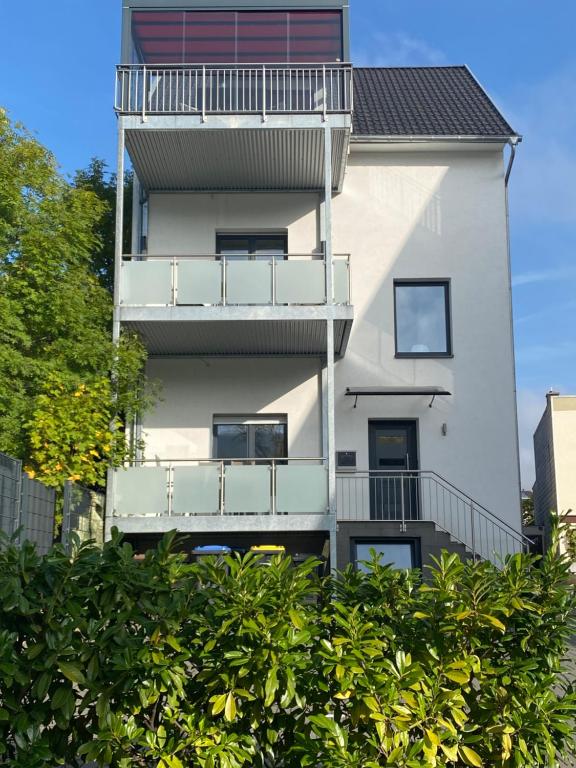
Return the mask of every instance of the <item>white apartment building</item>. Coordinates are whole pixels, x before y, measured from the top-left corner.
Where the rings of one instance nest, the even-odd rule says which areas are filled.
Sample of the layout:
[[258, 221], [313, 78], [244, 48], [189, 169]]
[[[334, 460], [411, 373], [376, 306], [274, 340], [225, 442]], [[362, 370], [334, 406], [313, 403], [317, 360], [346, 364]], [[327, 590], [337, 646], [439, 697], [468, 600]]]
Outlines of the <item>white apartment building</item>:
[[[349, 8], [346, 0], [123, 0], [122, 62], [117, 71], [118, 178], [122, 180], [126, 153], [135, 172], [132, 253], [124, 254], [117, 236], [114, 333], [137, 331], [149, 351], [148, 375], [162, 383], [162, 398], [135, 429], [146, 446], [135, 464], [109, 473], [106, 526], [118, 526], [140, 548], [172, 528], [187, 535], [185, 546], [222, 545], [246, 549], [255, 544], [283, 545], [291, 553], [325, 554], [333, 567], [365, 559], [373, 547], [397, 565], [422, 565], [443, 547], [493, 558], [522, 547], [506, 190], [518, 137], [466, 67], [354, 68], [349, 62]], [[123, 224], [123, 189], [119, 185], [117, 233]]]

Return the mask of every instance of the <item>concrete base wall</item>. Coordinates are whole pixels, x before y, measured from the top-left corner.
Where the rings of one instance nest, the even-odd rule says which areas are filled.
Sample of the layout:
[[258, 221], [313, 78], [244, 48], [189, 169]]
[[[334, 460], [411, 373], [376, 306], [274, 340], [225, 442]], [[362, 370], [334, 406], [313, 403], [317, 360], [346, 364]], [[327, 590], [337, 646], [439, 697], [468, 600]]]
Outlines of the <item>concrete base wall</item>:
[[365, 542], [370, 539], [377, 540], [391, 539], [401, 542], [414, 542], [415, 552], [415, 567], [420, 567], [425, 571], [427, 566], [433, 565], [432, 557], [439, 558], [443, 549], [456, 552], [462, 557], [467, 557], [467, 552], [463, 546], [452, 541], [448, 535], [438, 531], [432, 522], [406, 522], [406, 531], [402, 531], [399, 522], [382, 522], [372, 521], [368, 524], [355, 522], [342, 522], [338, 524], [337, 545], [337, 567], [340, 571], [353, 559], [353, 541], [360, 539]]

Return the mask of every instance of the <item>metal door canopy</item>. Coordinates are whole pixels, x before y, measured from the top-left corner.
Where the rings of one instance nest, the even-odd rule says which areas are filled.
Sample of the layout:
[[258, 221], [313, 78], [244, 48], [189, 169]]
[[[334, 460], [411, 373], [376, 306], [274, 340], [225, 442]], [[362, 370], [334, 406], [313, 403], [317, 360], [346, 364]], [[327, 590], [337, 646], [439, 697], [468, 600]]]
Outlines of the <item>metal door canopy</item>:
[[358, 397], [367, 396], [430, 396], [431, 400], [429, 404], [431, 408], [436, 396], [449, 396], [453, 393], [440, 386], [397, 386], [395, 387], [368, 387], [346, 388], [345, 395], [355, 397], [354, 407], [357, 406]]

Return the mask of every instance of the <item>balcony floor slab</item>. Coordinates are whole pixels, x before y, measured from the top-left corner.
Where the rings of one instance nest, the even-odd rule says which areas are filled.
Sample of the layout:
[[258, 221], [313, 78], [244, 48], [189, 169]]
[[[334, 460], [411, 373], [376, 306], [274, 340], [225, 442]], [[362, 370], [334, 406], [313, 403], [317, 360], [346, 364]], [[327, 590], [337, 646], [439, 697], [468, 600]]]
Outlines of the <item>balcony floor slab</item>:
[[113, 525], [125, 534], [147, 533], [156, 533], [160, 534], [175, 530], [186, 533], [279, 532], [329, 531], [335, 529], [335, 517], [328, 515], [249, 515], [181, 516], [113, 517], [106, 518], [107, 538]]
[[349, 306], [312, 308], [307, 312], [299, 312], [292, 308], [249, 308], [245, 307], [181, 308], [160, 307], [152, 308], [122, 308], [120, 314], [122, 327], [139, 335], [151, 356], [173, 355], [234, 356], [308, 355], [313, 356], [324, 355], [326, 351], [327, 335], [327, 319], [334, 318], [335, 354], [339, 357], [344, 356], [353, 319], [353, 308]]
[[[126, 146], [136, 173], [143, 187], [151, 191], [247, 191], [251, 190], [282, 191], [316, 191], [324, 189], [324, 125], [320, 114], [270, 115], [264, 122], [260, 115], [211, 115], [203, 122], [200, 115], [149, 115], [144, 122], [141, 116], [121, 116], [119, 124], [126, 132]], [[332, 175], [335, 191], [340, 191], [343, 180], [350, 140], [351, 124], [349, 115], [328, 115], [327, 124], [332, 131]]]

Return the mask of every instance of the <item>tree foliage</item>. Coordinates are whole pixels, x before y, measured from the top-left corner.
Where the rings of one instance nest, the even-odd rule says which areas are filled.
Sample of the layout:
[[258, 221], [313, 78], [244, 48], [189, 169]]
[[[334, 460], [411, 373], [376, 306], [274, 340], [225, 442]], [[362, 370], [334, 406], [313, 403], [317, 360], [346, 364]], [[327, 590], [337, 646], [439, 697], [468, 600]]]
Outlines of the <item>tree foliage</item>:
[[[85, 178], [71, 185], [59, 174], [54, 157], [21, 126], [12, 124], [4, 111], [0, 111], [0, 450], [20, 458], [42, 479], [54, 484], [68, 478], [59, 475], [57, 467], [70, 465], [70, 450], [58, 455], [57, 448], [73, 440], [83, 444], [71, 449], [91, 457], [71, 474], [89, 484], [102, 477], [106, 442], [94, 440], [95, 432], [87, 421], [77, 424], [77, 433], [63, 435], [51, 426], [66, 424], [71, 401], [62, 393], [74, 393], [80, 387], [100, 398], [104, 413], [124, 422], [145, 406], [146, 397], [141, 375], [145, 354], [139, 340], [126, 336], [117, 348], [111, 340], [112, 302], [96, 258], [103, 245], [103, 223], [110, 214], [110, 200], [97, 194]], [[108, 403], [103, 403], [104, 388], [108, 386]]]
[[521, 499], [522, 522], [523, 526], [531, 526], [535, 524], [534, 511], [535, 513], [533, 495], [531, 494]]
[[[126, 446], [120, 420], [113, 414], [113, 402], [110, 379], [106, 377], [95, 378], [90, 384], [81, 383], [72, 387], [66, 385], [57, 374], [52, 374], [46, 381], [44, 391], [35, 399], [35, 409], [28, 425], [31, 463], [36, 467], [45, 484], [61, 488], [67, 480], [80, 481], [91, 486], [104, 486], [106, 478], [106, 466], [119, 464], [126, 456]], [[36, 471], [30, 468], [30, 474], [35, 475]]]
[[[75, 187], [93, 192], [101, 202], [105, 204], [103, 213], [97, 225], [98, 244], [93, 250], [90, 257], [90, 268], [105, 288], [112, 294], [114, 283], [115, 221], [116, 187], [116, 174], [108, 173], [106, 164], [102, 159], [92, 158], [87, 168], [76, 172], [73, 182]], [[131, 253], [131, 247], [133, 176], [131, 172], [126, 172], [124, 183], [124, 203], [123, 253]]]
[[11, 768], [30, 768], [95, 759], [100, 765], [219, 768], [328, 766], [352, 768], [498, 767], [549, 766], [571, 746], [576, 694], [560, 674], [575, 600], [566, 583], [567, 565], [550, 554], [536, 568], [537, 557], [522, 555], [509, 558], [501, 571], [489, 563], [464, 562], [446, 553], [423, 584], [417, 573], [401, 572], [376, 562], [368, 575], [347, 569], [336, 582], [321, 583], [313, 577], [314, 560], [296, 568], [287, 560], [277, 559], [265, 566], [253, 555], [190, 563], [172, 553], [173, 533], [138, 563], [131, 548], [116, 534], [103, 550], [83, 544], [70, 560], [58, 547], [41, 560], [31, 548], [4, 547], [0, 554], [0, 763]]

